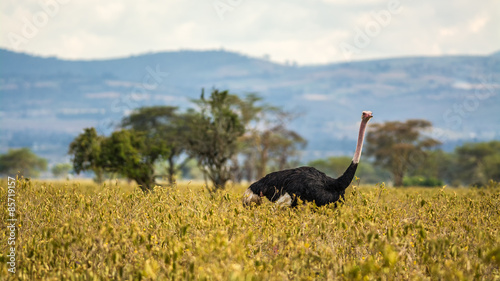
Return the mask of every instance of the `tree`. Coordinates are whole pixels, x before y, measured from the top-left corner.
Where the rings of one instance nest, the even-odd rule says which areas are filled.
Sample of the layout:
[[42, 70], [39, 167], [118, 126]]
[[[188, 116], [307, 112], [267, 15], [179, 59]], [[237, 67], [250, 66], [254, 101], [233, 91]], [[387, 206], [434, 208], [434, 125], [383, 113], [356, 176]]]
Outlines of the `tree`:
[[377, 164], [389, 170], [393, 175], [395, 186], [402, 186], [405, 173], [410, 169], [415, 169], [425, 159], [427, 150], [440, 144], [440, 142], [430, 137], [426, 137], [421, 133], [432, 128], [432, 124], [426, 120], [408, 120], [404, 122], [395, 121], [382, 123], [376, 123], [371, 125], [366, 137], [367, 145], [367, 155], [373, 157]]
[[191, 156], [197, 159], [199, 167], [212, 182], [214, 186], [208, 190], [213, 191], [225, 188], [226, 183], [231, 177], [230, 161], [238, 151], [238, 138], [244, 134], [244, 127], [239, 116], [236, 111], [237, 107], [238, 97], [230, 94], [228, 91], [220, 91], [213, 89], [209, 99], [205, 99], [203, 89], [200, 99], [192, 101], [199, 107], [199, 112], [191, 111], [189, 114], [189, 126], [191, 134], [187, 140], [188, 152]]
[[83, 133], [76, 137], [70, 145], [69, 148], [68, 154], [72, 155], [72, 162], [74, 171], [78, 174], [82, 171], [93, 171], [95, 175], [95, 181], [99, 184], [103, 182], [104, 178], [102, 167], [100, 166], [101, 144], [103, 137], [97, 135], [95, 128], [85, 128]]
[[52, 167], [52, 174], [57, 178], [61, 177], [65, 177], [68, 175], [72, 168], [72, 165], [68, 163], [58, 163]]
[[39, 157], [35, 154], [28, 148], [22, 148], [18, 149], [9, 149], [7, 153], [0, 156], [0, 174], [14, 176], [18, 174], [27, 177], [36, 177], [43, 171], [47, 170], [47, 160], [43, 158]]
[[307, 143], [305, 139], [297, 133], [287, 128], [286, 124], [293, 120], [295, 116], [276, 107], [265, 104], [258, 104], [262, 99], [254, 94], [248, 94], [240, 103], [242, 120], [245, 125], [245, 133], [240, 139], [240, 152], [245, 157], [242, 170], [248, 180], [252, 180], [256, 178], [260, 178], [265, 175], [271, 163], [276, 169], [281, 170], [287, 167], [290, 158], [296, 156], [299, 148], [303, 148]]
[[[238, 138], [238, 155], [235, 154], [232, 160], [233, 166], [232, 168], [233, 180], [239, 182], [245, 177], [249, 180], [253, 179], [256, 168], [259, 164], [258, 159], [258, 153], [257, 144], [260, 136], [259, 132], [259, 128], [262, 122], [270, 112], [272, 112], [279, 109], [262, 103], [262, 98], [253, 93], [245, 94], [245, 97], [237, 100], [237, 106], [241, 121], [245, 129], [245, 133]], [[239, 156], [243, 156], [243, 166], [240, 165]]]
[[136, 181], [142, 191], [147, 192], [151, 191], [155, 186], [154, 163], [161, 156], [159, 147], [149, 147], [146, 141], [147, 136], [144, 133], [136, 132], [132, 130], [121, 130], [112, 133], [110, 137], [103, 139], [101, 146], [101, 155], [99, 164], [106, 172], [118, 173], [128, 178]]
[[414, 177], [423, 177], [424, 180], [430, 181], [438, 179], [443, 181], [449, 184], [456, 184], [457, 180], [456, 178], [456, 174], [455, 155], [451, 153], [446, 153], [440, 149], [436, 149], [427, 151], [421, 163], [417, 165], [415, 169], [410, 169], [408, 175]]
[[151, 191], [155, 185], [154, 163], [170, 151], [160, 143], [152, 139], [148, 139], [147, 132], [137, 132], [133, 130], [122, 130], [113, 132], [109, 137], [98, 136], [94, 128], [87, 128], [84, 132], [76, 138], [70, 145], [69, 153], [73, 155], [73, 167], [76, 173], [83, 171], [90, 170], [94, 171], [98, 179], [102, 181], [104, 172], [117, 173], [130, 179], [135, 180], [141, 189], [145, 192]]
[[467, 143], [462, 146], [455, 149], [455, 153], [457, 158], [457, 176], [463, 183], [481, 186], [486, 184], [489, 180], [500, 181], [500, 141], [489, 141], [491, 142], [473, 143]]
[[290, 158], [298, 155], [298, 149], [302, 149], [306, 147], [307, 142], [304, 138], [294, 131], [290, 130], [286, 128], [285, 123], [281, 123], [270, 130], [271, 134], [270, 133], [269, 151], [270, 159], [275, 163], [277, 170], [282, 170], [286, 168], [291, 168], [288, 166]]
[[282, 170], [288, 167], [288, 160], [292, 157], [296, 156], [298, 148], [302, 148], [306, 145], [307, 141], [297, 133], [286, 128], [284, 124], [279, 124], [269, 128], [264, 128], [250, 131], [243, 140], [244, 144], [243, 153], [246, 157], [244, 165], [248, 180], [252, 180], [254, 174], [257, 179], [262, 178], [266, 174], [271, 162], [276, 170]]
[[162, 156], [168, 163], [167, 170], [167, 176], [170, 184], [175, 184], [175, 176], [178, 172], [189, 159], [185, 159], [180, 165], [176, 165], [180, 156], [185, 150], [185, 140], [189, 134], [187, 125], [184, 116], [177, 113], [177, 107], [165, 106], [154, 106], [150, 107], [143, 107], [138, 109], [122, 120], [122, 127], [144, 133], [146, 137], [145, 142], [152, 152]]

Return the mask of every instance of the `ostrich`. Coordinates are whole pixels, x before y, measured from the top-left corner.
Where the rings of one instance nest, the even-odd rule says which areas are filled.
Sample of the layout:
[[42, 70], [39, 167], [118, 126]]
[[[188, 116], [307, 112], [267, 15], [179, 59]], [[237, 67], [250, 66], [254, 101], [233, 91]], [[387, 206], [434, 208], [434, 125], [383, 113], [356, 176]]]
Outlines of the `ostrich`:
[[355, 174], [361, 154], [366, 126], [368, 122], [373, 116], [371, 111], [363, 111], [362, 114], [356, 150], [352, 162], [343, 175], [336, 179], [330, 177], [312, 167], [302, 167], [273, 172], [254, 183], [245, 191], [243, 198], [243, 204], [246, 206], [253, 203], [260, 205], [264, 196], [269, 200], [278, 204], [293, 207], [297, 205], [298, 198], [305, 201], [315, 202], [316, 206], [321, 206], [338, 201], [340, 197], [344, 198], [345, 190], [350, 184]]

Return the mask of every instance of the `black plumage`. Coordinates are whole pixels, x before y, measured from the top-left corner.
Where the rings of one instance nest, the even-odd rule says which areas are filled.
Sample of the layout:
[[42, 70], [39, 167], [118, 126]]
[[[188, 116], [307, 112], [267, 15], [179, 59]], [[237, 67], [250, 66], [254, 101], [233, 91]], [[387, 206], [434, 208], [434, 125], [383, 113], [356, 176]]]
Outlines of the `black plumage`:
[[336, 179], [330, 177], [312, 167], [302, 167], [275, 172], [269, 174], [251, 185], [245, 192], [243, 196], [243, 205], [261, 204], [262, 197], [266, 197], [269, 201], [292, 206], [296, 206], [299, 198], [304, 201], [315, 202], [317, 206], [322, 206], [331, 203], [337, 202], [340, 198], [344, 199], [345, 191], [353, 179], [360, 159], [366, 126], [368, 122], [373, 116], [372, 111], [363, 111], [358, 136], [358, 141], [352, 162], [343, 175]]
[[350, 166], [346, 170], [343, 175], [336, 179], [328, 176], [324, 173], [312, 167], [302, 167], [274, 172], [267, 175], [253, 184], [249, 188], [255, 195], [264, 196], [269, 200], [274, 202], [288, 193], [292, 199], [291, 206], [296, 206], [299, 198], [304, 201], [314, 202], [318, 207], [327, 204], [337, 202], [340, 198], [344, 198], [345, 190], [350, 184], [356, 171], [358, 164], [351, 162]]

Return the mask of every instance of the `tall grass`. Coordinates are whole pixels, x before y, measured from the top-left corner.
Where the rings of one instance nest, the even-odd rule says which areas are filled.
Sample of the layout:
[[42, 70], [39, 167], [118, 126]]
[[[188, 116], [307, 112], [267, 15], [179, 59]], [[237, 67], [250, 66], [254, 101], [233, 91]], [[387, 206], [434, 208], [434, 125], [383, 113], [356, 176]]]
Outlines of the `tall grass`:
[[[475, 189], [421, 188], [389, 189], [381, 185], [365, 187], [350, 187], [347, 191], [345, 204], [338, 207], [328, 206], [317, 208], [308, 203], [295, 208], [282, 208], [269, 203], [253, 208], [244, 208], [241, 203], [242, 186], [230, 188], [211, 197], [201, 185], [181, 184], [174, 188], [159, 188], [153, 193], [144, 195], [138, 188], [125, 183], [109, 182], [100, 186], [87, 182], [46, 182], [18, 181], [16, 193], [18, 225], [16, 240], [17, 262], [15, 275], [7, 271], [8, 231], [4, 229], [0, 245], [0, 271], [2, 279], [23, 280], [162, 280], [166, 279], [211, 280], [301, 280], [366, 279], [393, 280], [407, 279], [490, 280], [500, 279], [500, 188]], [[7, 184], [4, 180], [0, 186], [1, 203], [6, 205]], [[8, 211], [3, 211], [0, 216], [6, 222]]]

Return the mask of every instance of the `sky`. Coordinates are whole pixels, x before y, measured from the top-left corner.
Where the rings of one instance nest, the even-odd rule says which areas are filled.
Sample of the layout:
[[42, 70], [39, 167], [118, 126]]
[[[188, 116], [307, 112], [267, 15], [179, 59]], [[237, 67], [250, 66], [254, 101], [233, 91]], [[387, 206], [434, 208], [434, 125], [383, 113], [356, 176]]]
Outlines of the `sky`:
[[99, 0], [1, 0], [0, 5], [0, 47], [15, 51], [44, 56], [53, 56], [65, 59], [100, 59], [121, 57], [161, 51], [225, 49], [254, 57], [267, 58], [278, 63], [318, 64], [409, 56], [470, 55], [487, 55], [500, 50], [500, 1], [496, 0], [422, 0], [418, 1], [402, 0], [271, 0], [143, 0]]

